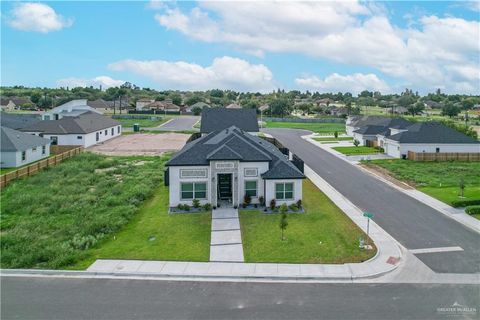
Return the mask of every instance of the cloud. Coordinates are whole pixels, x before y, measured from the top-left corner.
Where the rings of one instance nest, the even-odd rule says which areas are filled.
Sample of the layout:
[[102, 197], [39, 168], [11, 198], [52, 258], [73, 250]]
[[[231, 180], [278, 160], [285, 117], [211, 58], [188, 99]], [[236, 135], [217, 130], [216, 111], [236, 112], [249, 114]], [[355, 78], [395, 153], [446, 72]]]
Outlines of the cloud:
[[43, 33], [47, 33], [53, 31], [57, 31], [70, 26], [73, 24], [73, 19], [68, 18], [68, 19], [56, 13], [54, 9], [45, 4], [28, 2], [24, 3], [15, 4], [6, 22], [13, 28], [24, 31], [30, 31]]
[[157, 10], [165, 8], [166, 6], [164, 2], [165, 1], [157, 0], [150, 0], [146, 5], [146, 7], [150, 9]]
[[314, 75], [305, 75], [295, 79], [295, 83], [302, 89], [316, 90], [326, 92], [350, 92], [354, 94], [357, 94], [364, 90], [375, 91], [379, 91], [383, 93], [391, 92], [391, 89], [386, 82], [378, 78], [377, 75], [371, 73], [367, 74], [357, 73], [349, 75], [341, 75], [337, 73], [334, 73], [329, 75], [323, 79]]
[[116, 87], [120, 86], [126, 82], [123, 80], [116, 80], [110, 77], [106, 76], [99, 76], [94, 78], [90, 79], [70, 77], [70, 78], [61, 79], [57, 81], [57, 87], [67, 87], [71, 88], [78, 87], [91, 87], [89, 86], [97, 87], [102, 86], [102, 90], [111, 87]]
[[125, 71], [149, 78], [166, 88], [172, 88], [188, 90], [204, 90], [217, 88], [222, 89], [229, 89], [243, 91], [255, 91], [265, 92], [275, 89], [274, 81], [272, 72], [263, 64], [254, 65], [244, 60], [232, 57], [224, 56], [225, 57], [215, 58], [210, 66], [205, 67], [198, 64], [181, 61], [172, 62], [161, 60], [151, 60], [147, 61], [131, 60], [123, 60], [109, 64], [108, 69], [115, 71]]
[[[227, 43], [247, 53], [262, 57], [267, 53], [297, 53], [320, 59], [327, 59], [338, 63], [372, 68], [402, 84], [409, 85], [424, 91], [433, 90], [438, 87], [454, 88], [460, 79], [457, 73], [450, 72], [452, 66], [477, 64], [480, 53], [480, 22], [451, 17], [426, 16], [423, 12], [420, 17], [410, 17], [409, 26], [404, 28], [393, 25], [384, 9], [366, 2], [349, 1], [335, 2], [202, 2], [188, 12], [171, 6], [156, 14], [155, 19], [162, 26], [168, 29], [177, 31], [193, 39], [210, 43]], [[470, 87], [479, 91], [480, 74], [476, 79], [466, 80], [471, 86], [462, 86], [463, 89]]]

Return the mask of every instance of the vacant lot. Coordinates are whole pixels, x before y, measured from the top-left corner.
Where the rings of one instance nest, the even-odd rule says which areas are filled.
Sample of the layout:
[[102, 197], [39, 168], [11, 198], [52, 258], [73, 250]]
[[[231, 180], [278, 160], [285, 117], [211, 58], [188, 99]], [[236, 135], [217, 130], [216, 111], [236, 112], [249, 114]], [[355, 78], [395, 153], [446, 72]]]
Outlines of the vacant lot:
[[134, 155], [160, 155], [167, 152], [180, 150], [185, 144], [190, 136], [189, 134], [173, 133], [139, 133], [124, 135], [107, 141], [102, 144], [90, 147], [89, 150], [93, 152], [108, 155], [119, 155], [123, 156]]
[[69, 159], [54, 167], [46, 169], [36, 175], [13, 182], [1, 191], [2, 217], [0, 224], [1, 262], [1, 268], [62, 268], [72, 265], [84, 257], [88, 249], [94, 246], [122, 228], [135, 216], [143, 202], [152, 196], [163, 180], [163, 166], [168, 157], [108, 157], [87, 152]]
[[336, 130], [339, 134], [345, 132], [345, 124], [341, 123], [306, 123], [284, 122], [267, 122], [267, 128], [282, 128], [303, 129], [322, 134], [333, 134]]
[[[436, 162], [420, 162], [398, 159], [390, 160], [373, 160], [368, 162], [364, 162], [365, 165], [374, 167], [379, 166], [388, 170], [397, 179], [404, 181], [429, 195], [449, 204], [454, 200], [469, 199], [480, 199], [480, 162], [462, 162], [458, 161]], [[465, 198], [461, 198], [459, 185], [462, 177], [466, 186], [464, 194]]]
[[353, 146], [351, 147], [335, 147], [331, 148], [343, 154], [348, 155], [360, 155], [373, 154], [380, 153], [381, 151], [372, 147], [360, 146], [357, 147]]
[[288, 214], [288, 226], [285, 232], [286, 240], [281, 241], [281, 231], [279, 227], [280, 214], [266, 214], [258, 210], [240, 211], [240, 218], [245, 258], [247, 262], [273, 262], [296, 263], [339, 263], [364, 261], [370, 258], [375, 254], [375, 250], [366, 251], [359, 249], [359, 237], [367, 238], [365, 234], [309, 180], [305, 180], [303, 184], [303, 196], [306, 213], [296, 213]]

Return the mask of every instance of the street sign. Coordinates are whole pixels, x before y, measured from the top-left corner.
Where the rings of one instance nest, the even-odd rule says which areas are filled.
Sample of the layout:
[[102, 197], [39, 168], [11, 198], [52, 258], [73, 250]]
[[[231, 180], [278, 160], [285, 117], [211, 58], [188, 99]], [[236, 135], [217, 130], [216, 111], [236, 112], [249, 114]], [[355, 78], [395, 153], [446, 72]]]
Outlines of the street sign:
[[375, 216], [374, 215], [373, 213], [364, 212], [363, 215], [363, 216], [368, 218], [371, 219]]

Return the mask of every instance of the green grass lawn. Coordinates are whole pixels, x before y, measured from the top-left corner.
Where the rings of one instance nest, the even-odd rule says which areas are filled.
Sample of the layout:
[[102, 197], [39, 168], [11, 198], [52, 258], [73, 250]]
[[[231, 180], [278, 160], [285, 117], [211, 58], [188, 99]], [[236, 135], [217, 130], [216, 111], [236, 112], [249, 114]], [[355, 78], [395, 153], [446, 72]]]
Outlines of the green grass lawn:
[[[97, 259], [127, 259], [193, 261], [209, 261], [211, 223], [211, 213], [168, 214], [168, 188], [163, 186], [157, 189], [153, 198], [147, 201], [131, 221], [117, 233], [110, 235], [99, 245], [87, 251], [83, 260], [74, 265], [72, 269], [85, 269]], [[153, 236], [156, 240], [151, 240]]]
[[280, 214], [267, 214], [257, 210], [240, 211], [240, 217], [244, 254], [246, 262], [321, 263], [335, 263], [358, 262], [364, 261], [370, 258], [375, 254], [375, 250], [366, 251], [359, 249], [359, 237], [367, 237], [338, 207], [309, 180], [305, 180], [303, 184], [303, 200], [306, 213], [292, 213], [287, 216], [288, 226], [285, 232], [285, 240], [281, 241], [281, 231], [279, 227]]
[[158, 126], [167, 121], [161, 118], [158, 119], [160, 120], [142, 119], [114, 119], [118, 121], [123, 125], [121, 126], [133, 128], [133, 125], [138, 123], [142, 129], [142, 127], [154, 127]]
[[380, 150], [373, 148], [374, 147], [359, 146], [357, 147], [353, 146], [351, 147], [335, 147], [331, 148], [343, 154], [348, 155], [363, 155], [380, 153]]
[[14, 167], [12, 168], [0, 168], [0, 175], [2, 175], [16, 170], [22, 167]]
[[302, 129], [311, 131], [322, 134], [329, 133], [333, 134], [336, 130], [340, 134], [345, 132], [345, 124], [341, 123], [306, 123], [284, 122], [267, 122], [266, 125], [267, 128], [283, 128]]
[[[421, 191], [448, 204], [455, 200], [470, 199], [480, 199], [480, 162], [467, 162], [457, 161], [435, 162], [420, 162], [398, 159], [390, 159], [386, 160], [374, 160], [363, 163], [367, 165], [376, 165], [386, 169], [397, 179], [404, 181], [414, 186]], [[466, 187], [464, 193], [464, 198], [460, 197], [459, 181], [463, 177]]]
[[[184, 259], [208, 257], [208, 253], [196, 249], [198, 238], [194, 230], [204, 225], [205, 244], [208, 248], [210, 227], [199, 222], [209, 220], [208, 215], [193, 217], [181, 217], [171, 220], [166, 217], [166, 188], [160, 187], [163, 182], [163, 166], [169, 157], [108, 157], [86, 152], [71, 158], [54, 167], [48, 168], [37, 174], [27, 178], [14, 181], [1, 191], [1, 218], [0, 222], [1, 268], [64, 268], [69, 267], [94, 256], [89, 249], [101, 249], [103, 244], [108, 248], [98, 254], [115, 252], [114, 247], [120, 244], [131, 247], [117, 248], [118, 252], [125, 252], [125, 256], [148, 258], [154, 256], [159, 257]], [[109, 244], [113, 235], [125, 227], [124, 235], [114, 244]], [[152, 248], [142, 247], [145, 237], [156, 234], [158, 240], [147, 243]], [[131, 235], [128, 241], [123, 240], [123, 236], [129, 234], [129, 228], [133, 228], [133, 233], [138, 233], [138, 239]], [[192, 227], [181, 223], [182, 219], [195, 221], [196, 225]], [[194, 242], [186, 244], [179, 241], [181, 237]], [[146, 233], [141, 233], [138, 229], [143, 222]], [[156, 231], [154, 220], [156, 214], [161, 221], [156, 224]], [[165, 236], [178, 243], [174, 245], [166, 240]], [[144, 206], [141, 205], [155, 194], [153, 199]], [[160, 251], [167, 246], [171, 245], [169, 251]], [[190, 239], [184, 234], [193, 233]], [[184, 235], [175, 237], [176, 232]]]
[[315, 137], [317, 138], [312, 138], [316, 141], [321, 141], [319, 142], [326, 141], [353, 141], [353, 137], [336, 137], [338, 138], [332, 137]]

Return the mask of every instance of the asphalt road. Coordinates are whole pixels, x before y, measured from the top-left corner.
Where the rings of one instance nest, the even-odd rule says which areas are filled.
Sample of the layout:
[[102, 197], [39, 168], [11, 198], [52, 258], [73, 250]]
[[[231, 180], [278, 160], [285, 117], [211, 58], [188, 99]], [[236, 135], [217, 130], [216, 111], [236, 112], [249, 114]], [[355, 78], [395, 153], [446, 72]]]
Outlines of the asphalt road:
[[306, 164], [358, 207], [375, 215], [373, 220], [408, 249], [415, 249], [460, 246], [465, 251], [439, 253], [417, 254], [416, 256], [434, 271], [442, 273], [480, 273], [480, 235], [449, 218], [432, 208], [404, 194], [364, 172], [352, 165], [302, 139], [300, 136], [311, 133], [307, 131], [288, 129], [265, 129], [264, 131], [274, 136], [292, 152], [298, 155]]
[[10, 278], [2, 277], [1, 319], [193, 319], [367, 319], [452, 319], [452, 314], [438, 308], [449, 308], [455, 303], [478, 310], [474, 312], [464, 309], [455, 311], [455, 319], [477, 319], [479, 310], [479, 287], [471, 285], [427, 285], [405, 284], [289, 284], [243, 283], [179, 282], [136, 280], [118, 280], [47, 278]]
[[199, 121], [200, 117], [196, 116], [181, 116], [179, 117], [174, 118], [170, 121], [165, 123], [157, 128], [157, 129], [167, 131], [187, 131], [194, 130], [193, 126]]

